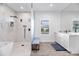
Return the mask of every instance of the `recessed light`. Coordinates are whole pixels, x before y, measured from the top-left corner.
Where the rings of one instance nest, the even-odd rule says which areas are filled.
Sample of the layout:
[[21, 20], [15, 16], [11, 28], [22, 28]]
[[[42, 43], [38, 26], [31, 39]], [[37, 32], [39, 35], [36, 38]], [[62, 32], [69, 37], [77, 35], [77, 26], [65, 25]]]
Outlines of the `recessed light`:
[[20, 9], [24, 9], [23, 5], [22, 7], [21, 5]]
[[51, 7], [53, 7], [53, 4], [48, 5]]

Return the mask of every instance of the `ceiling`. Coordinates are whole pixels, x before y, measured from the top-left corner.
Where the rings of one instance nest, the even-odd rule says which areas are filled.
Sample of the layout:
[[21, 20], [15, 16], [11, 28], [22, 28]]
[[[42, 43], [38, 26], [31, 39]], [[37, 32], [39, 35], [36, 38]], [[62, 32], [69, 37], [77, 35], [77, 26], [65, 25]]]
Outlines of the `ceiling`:
[[[30, 11], [31, 9], [31, 4], [29, 3], [7, 3], [9, 4], [5, 4], [12, 9], [17, 12], [21, 12]], [[23, 9], [19, 8], [22, 7], [21, 6], [25, 8]]]
[[79, 11], [79, 3], [71, 3], [69, 6], [64, 9], [64, 11]]
[[33, 9], [36, 11], [61, 11], [62, 10], [70, 4], [64, 3], [53, 3], [53, 5], [54, 6], [50, 7], [50, 3], [38, 3], [40, 4], [37, 3], [32, 5], [35, 7]]
[[[32, 3], [34, 4], [28, 3], [7, 3], [6, 5], [12, 9], [17, 12], [26, 12], [31, 11], [31, 4], [33, 6], [33, 10], [36, 11], [64, 11], [62, 10], [67, 11], [79, 11], [79, 4], [77, 3], [52, 3], [52, 5], [54, 6], [50, 7], [50, 3]], [[23, 9], [20, 8], [22, 5]]]

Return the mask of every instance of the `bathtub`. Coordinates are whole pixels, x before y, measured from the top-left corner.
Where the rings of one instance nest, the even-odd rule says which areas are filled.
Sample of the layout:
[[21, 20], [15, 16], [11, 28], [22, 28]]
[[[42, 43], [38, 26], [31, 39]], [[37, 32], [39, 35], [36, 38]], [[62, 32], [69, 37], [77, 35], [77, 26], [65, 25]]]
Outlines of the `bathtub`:
[[0, 56], [10, 56], [10, 55], [12, 51], [13, 46], [13, 42], [0, 42]]

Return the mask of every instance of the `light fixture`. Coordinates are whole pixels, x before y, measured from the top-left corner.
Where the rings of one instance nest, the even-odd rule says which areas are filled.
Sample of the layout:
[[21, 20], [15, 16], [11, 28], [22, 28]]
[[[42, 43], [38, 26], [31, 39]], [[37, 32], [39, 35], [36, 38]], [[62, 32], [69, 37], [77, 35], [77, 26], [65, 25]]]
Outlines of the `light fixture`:
[[51, 7], [53, 7], [53, 4], [48, 5]]
[[24, 9], [24, 7], [22, 6], [20, 6], [20, 9]]

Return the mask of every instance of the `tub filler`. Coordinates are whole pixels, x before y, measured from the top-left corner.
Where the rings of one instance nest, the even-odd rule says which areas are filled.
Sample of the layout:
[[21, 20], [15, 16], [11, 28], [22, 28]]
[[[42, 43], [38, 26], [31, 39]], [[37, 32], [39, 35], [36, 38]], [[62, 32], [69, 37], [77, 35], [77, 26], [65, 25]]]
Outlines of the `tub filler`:
[[10, 56], [10, 55], [12, 51], [13, 46], [13, 42], [0, 42], [0, 56]]

